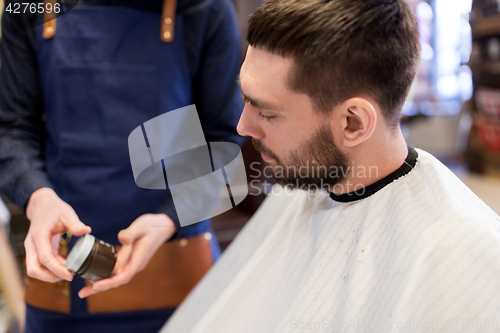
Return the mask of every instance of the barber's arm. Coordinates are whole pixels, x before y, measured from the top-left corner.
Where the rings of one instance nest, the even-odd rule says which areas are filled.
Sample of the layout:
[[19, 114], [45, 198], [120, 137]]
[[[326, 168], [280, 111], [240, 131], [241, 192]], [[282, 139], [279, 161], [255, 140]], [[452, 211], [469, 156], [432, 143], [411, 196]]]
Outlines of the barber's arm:
[[208, 19], [207, 32], [198, 66], [199, 70], [195, 78], [193, 87], [194, 95], [194, 101], [198, 111], [205, 136], [207, 142], [219, 141], [236, 143], [242, 145], [245, 139], [237, 133], [236, 128], [243, 109], [241, 97], [241, 91], [237, 80], [241, 63], [240, 54], [240, 35], [232, 2], [227, 0], [218, 0], [212, 2], [210, 14], [212, 16]]
[[[243, 140], [236, 132], [236, 128], [242, 109], [240, 90], [237, 80], [240, 62], [239, 35], [232, 3], [227, 0], [218, 0], [211, 2], [209, 10], [205, 12], [208, 16], [203, 18], [195, 14], [185, 16], [186, 32], [186, 40], [196, 36], [187, 35], [197, 29], [188, 29], [189, 24], [197, 24], [201, 22], [208, 22], [206, 29], [199, 29], [205, 39], [199, 43], [203, 49], [196, 53], [199, 57], [187, 58], [197, 63], [191, 67], [199, 69], [194, 73], [193, 88], [194, 102], [196, 106], [207, 142], [220, 141], [242, 144]], [[173, 237], [180, 228], [179, 222], [172, 202], [164, 204], [159, 214], [147, 214], [140, 217], [128, 228], [120, 232], [118, 237], [123, 246], [119, 252], [116, 266], [111, 278], [102, 280], [82, 289], [79, 294], [82, 298], [127, 283], [138, 272], [144, 268], [161, 244]]]
[[[34, 42], [35, 38], [33, 29], [26, 30], [30, 26], [28, 21], [35, 18], [29, 15], [9, 15], [5, 11], [2, 18], [1, 65], [0, 70], [0, 191], [16, 203], [21, 209], [25, 209], [31, 224], [25, 243], [27, 271], [29, 276], [46, 281], [53, 282], [63, 279], [72, 280], [72, 275], [64, 266], [62, 257], [57, 256], [59, 233], [68, 230], [77, 236], [91, 231], [78, 218], [72, 208], [58, 197], [52, 189], [45, 171], [45, 164], [43, 158], [43, 142], [44, 126], [42, 118], [43, 104], [39, 82]], [[10, 3], [6, 1], [6, 6]]]

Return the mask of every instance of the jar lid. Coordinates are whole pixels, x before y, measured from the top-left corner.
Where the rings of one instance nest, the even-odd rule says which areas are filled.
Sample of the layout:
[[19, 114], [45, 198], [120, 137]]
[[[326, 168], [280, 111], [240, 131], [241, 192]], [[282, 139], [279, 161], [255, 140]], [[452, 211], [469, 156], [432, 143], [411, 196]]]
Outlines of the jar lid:
[[86, 234], [78, 239], [70, 251], [66, 259], [65, 267], [72, 272], [77, 272], [85, 261], [92, 250], [95, 241], [95, 237], [90, 234]]

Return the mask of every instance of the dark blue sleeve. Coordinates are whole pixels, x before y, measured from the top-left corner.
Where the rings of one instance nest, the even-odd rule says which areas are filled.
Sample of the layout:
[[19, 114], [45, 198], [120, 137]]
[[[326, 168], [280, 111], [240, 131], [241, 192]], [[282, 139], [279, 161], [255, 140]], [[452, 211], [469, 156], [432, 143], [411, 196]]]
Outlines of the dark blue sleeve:
[[[180, 10], [184, 17], [186, 29], [185, 34], [189, 65], [193, 79], [192, 91], [194, 100], [207, 142], [231, 142], [242, 145], [245, 139], [237, 134], [236, 128], [243, 108], [239, 84], [237, 80], [240, 67], [240, 36], [233, 4], [230, 0], [218, 0], [204, 1], [194, 0], [179, 3]], [[159, 210], [172, 218], [178, 230], [180, 226], [173, 203], [168, 202]]]
[[43, 141], [44, 125], [42, 119], [43, 105], [39, 83], [36, 58], [34, 47], [34, 29], [26, 30], [21, 27], [27, 26], [26, 17], [7, 15], [5, 11], [2, 18], [2, 38], [0, 48], [1, 65], [0, 70], [0, 191], [13, 201], [23, 210], [33, 192], [41, 187], [51, 187], [50, 183], [44, 170], [43, 151]]
[[237, 79], [240, 67], [240, 37], [234, 9], [232, 2], [228, 0], [214, 0], [208, 8], [200, 51], [198, 70], [194, 78], [193, 89], [194, 101], [198, 111], [207, 142], [218, 141], [233, 142], [242, 145], [244, 138], [237, 134], [236, 129], [243, 107], [241, 99], [240, 89]]

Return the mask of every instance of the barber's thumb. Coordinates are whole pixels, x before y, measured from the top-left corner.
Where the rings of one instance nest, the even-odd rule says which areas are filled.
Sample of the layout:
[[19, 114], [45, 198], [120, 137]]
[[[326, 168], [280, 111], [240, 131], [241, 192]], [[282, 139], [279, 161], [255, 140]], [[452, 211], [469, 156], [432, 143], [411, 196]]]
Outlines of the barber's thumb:
[[121, 244], [126, 245], [134, 243], [137, 239], [141, 238], [144, 234], [143, 226], [139, 223], [132, 223], [127, 229], [121, 230], [118, 234], [118, 240], [119, 240]]
[[72, 234], [76, 236], [82, 236], [91, 232], [91, 228], [83, 223], [84, 222], [80, 221], [78, 217], [74, 216], [75, 217], [65, 218], [63, 222], [66, 227], [71, 233]]
[[129, 228], [122, 230], [118, 233], [118, 239], [122, 245], [128, 245], [134, 243], [139, 237], [140, 239], [140, 235], [135, 228], [129, 227]]
[[131, 233], [127, 230], [129, 229], [123, 229], [125, 230], [121, 230], [118, 234], [118, 239], [122, 245], [127, 245], [133, 242]]

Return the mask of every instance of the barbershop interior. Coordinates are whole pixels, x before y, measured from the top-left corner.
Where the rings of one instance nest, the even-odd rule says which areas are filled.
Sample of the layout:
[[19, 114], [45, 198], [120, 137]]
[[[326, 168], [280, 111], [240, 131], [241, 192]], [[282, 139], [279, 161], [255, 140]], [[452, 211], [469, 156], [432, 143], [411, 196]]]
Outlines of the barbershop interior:
[[[416, 15], [419, 24], [421, 48], [420, 61], [415, 79], [401, 113], [400, 127], [408, 146], [418, 148], [429, 152], [445, 165], [471, 190], [495, 212], [500, 215], [500, 0], [407, 0]], [[31, 224], [25, 213], [25, 207], [21, 207], [6, 193], [0, 193], [0, 333], [17, 333], [24, 332], [26, 312], [26, 289], [35, 282], [27, 278], [25, 241]], [[251, 140], [241, 141], [241, 150], [245, 167], [248, 186], [230, 188], [234, 197], [239, 190], [245, 198], [241, 203], [211, 218], [211, 225], [222, 254], [257, 211], [272, 188], [272, 182], [264, 178], [262, 155], [254, 149]], [[236, 33], [241, 36], [239, 67], [243, 62], [248, 45], [246, 39], [248, 18], [262, 5], [262, 0], [224, 0], [232, 3], [237, 24]], [[65, 16], [59, 16], [56, 25], [50, 25], [50, 21], [43, 24], [44, 33], [55, 30], [56, 37], [64, 25], [59, 23]], [[0, 82], [1, 88], [12, 93], [16, 88], [9, 88], [7, 82]], [[12, 62], [11, 56], [23, 60], [26, 55], [10, 53], [8, 59]], [[67, 233], [60, 237], [60, 242], [69, 241], [71, 234]], [[43, 303], [46, 296], [38, 295], [34, 302]], [[60, 291], [68, 298], [68, 290], [61, 287]], [[212, 234], [208, 231], [204, 235], [207, 240], [212, 238]], [[162, 37], [170, 38], [170, 32], [166, 31]], [[0, 155], [0, 173], [4, 160]], [[8, 46], [2, 46], [1, 52], [7, 51]], [[0, 184], [7, 175], [0, 175]], [[189, 242], [183, 237], [181, 244]], [[20, 81], [31, 79], [28, 75]], [[6, 122], [2, 120], [1, 127], [6, 126]], [[116, 332], [110, 325], [109, 332]], [[177, 0], [179, 8], [183, 0]], [[13, 52], [23, 52], [18, 48]], [[2, 35], [5, 28], [2, 23]], [[2, 100], [1, 107], [6, 105]]]

